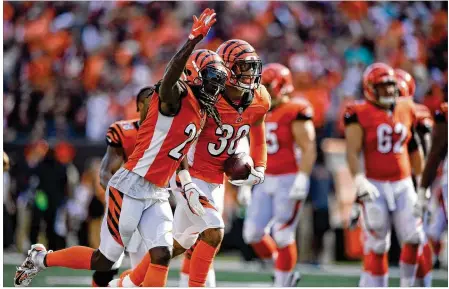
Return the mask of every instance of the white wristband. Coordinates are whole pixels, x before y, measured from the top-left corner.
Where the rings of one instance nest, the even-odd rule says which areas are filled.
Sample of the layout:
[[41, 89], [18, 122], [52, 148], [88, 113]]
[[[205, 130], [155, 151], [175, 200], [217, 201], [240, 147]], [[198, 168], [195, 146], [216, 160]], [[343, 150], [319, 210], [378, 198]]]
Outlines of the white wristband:
[[363, 184], [364, 183], [366, 178], [365, 177], [363, 173], [359, 173], [355, 175], [354, 180], [355, 184], [357, 187]]
[[189, 171], [184, 169], [185, 170], [181, 170], [178, 174], [178, 176], [181, 182], [182, 187], [183, 187], [187, 184], [192, 182], [192, 180]]
[[260, 166], [258, 167], [253, 168], [255, 169], [255, 170], [264, 174], [265, 170], [265, 167]]

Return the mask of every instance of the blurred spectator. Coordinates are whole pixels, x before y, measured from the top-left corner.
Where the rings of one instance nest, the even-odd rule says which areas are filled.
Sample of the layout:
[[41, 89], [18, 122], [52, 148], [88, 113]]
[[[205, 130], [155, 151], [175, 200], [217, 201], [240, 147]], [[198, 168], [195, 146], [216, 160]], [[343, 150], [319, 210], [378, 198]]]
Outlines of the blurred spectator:
[[46, 233], [45, 234], [49, 247], [57, 249], [65, 248], [66, 244], [65, 236], [67, 232], [65, 224], [65, 204], [68, 192], [67, 167], [57, 160], [54, 149], [49, 149], [46, 154], [43, 160], [39, 162], [34, 170], [33, 175], [36, 179], [37, 183], [34, 194], [34, 199], [32, 203], [32, 211], [30, 235], [30, 242], [33, 244], [38, 243], [38, 236], [41, 229], [42, 223], [45, 223]]
[[[320, 127], [329, 121], [334, 121], [336, 114], [326, 112], [338, 110], [341, 97], [360, 98], [361, 70], [374, 61], [384, 61], [395, 67], [400, 67], [412, 73], [417, 82], [416, 100], [425, 103], [437, 102], [436, 90], [444, 88], [447, 83], [447, 2], [264, 2], [242, 1], [220, 2], [197, 1], [192, 2], [4, 2], [4, 109], [5, 139], [38, 139], [42, 137], [72, 138], [83, 137], [100, 142], [109, 123], [132, 117], [132, 95], [143, 86], [155, 82], [162, 77], [166, 63], [185, 39], [191, 16], [207, 6], [216, 10], [220, 19], [200, 46], [215, 50], [222, 41], [232, 38], [241, 38], [252, 43], [264, 62], [280, 62], [291, 66], [297, 94], [306, 97], [314, 106], [317, 116], [315, 126]], [[435, 100], [428, 100], [430, 91]]]

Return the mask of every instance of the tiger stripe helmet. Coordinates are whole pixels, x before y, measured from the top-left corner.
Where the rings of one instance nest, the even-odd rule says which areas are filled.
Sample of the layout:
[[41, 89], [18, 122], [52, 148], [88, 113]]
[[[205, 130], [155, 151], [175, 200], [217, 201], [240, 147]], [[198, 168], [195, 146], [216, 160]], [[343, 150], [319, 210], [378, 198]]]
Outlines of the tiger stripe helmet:
[[221, 57], [216, 52], [205, 49], [198, 49], [191, 54], [184, 69], [181, 79], [191, 85], [200, 87], [200, 91], [204, 94], [201, 100], [215, 104], [218, 98], [218, 95], [224, 91], [226, 82], [228, 77], [228, 72]]
[[263, 66], [261, 82], [265, 87], [270, 88], [270, 94], [272, 98], [278, 98], [284, 95], [290, 94], [294, 89], [292, 80], [292, 76], [291, 72], [288, 67], [278, 63], [270, 63]]
[[363, 90], [365, 98], [370, 101], [384, 106], [393, 104], [395, 101], [395, 97], [386, 97], [378, 94], [376, 86], [382, 84], [392, 83], [397, 86], [397, 82], [396, 75], [393, 68], [383, 63], [374, 63], [367, 67], [364, 71], [362, 80], [363, 82]]
[[238, 39], [231, 39], [221, 44], [217, 50], [218, 55], [222, 58], [226, 66], [230, 72], [230, 76], [228, 80], [227, 85], [233, 86], [245, 91], [250, 91], [258, 88], [260, 84], [262, 71], [262, 63], [254, 48], [246, 41]]
[[397, 78], [400, 95], [401, 96], [409, 97], [413, 97], [415, 93], [416, 87], [415, 81], [411, 75], [407, 72], [401, 69], [394, 69]]

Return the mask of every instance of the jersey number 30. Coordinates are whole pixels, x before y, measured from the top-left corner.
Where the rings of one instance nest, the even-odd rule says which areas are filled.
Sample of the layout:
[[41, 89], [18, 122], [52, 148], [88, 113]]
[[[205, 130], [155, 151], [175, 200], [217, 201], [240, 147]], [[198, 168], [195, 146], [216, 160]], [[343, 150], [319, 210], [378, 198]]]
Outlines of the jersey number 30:
[[[389, 124], [380, 124], [377, 128], [377, 147], [378, 151], [384, 154], [391, 152], [396, 153], [402, 153], [403, 149], [403, 144], [407, 136], [407, 129], [403, 124], [399, 123], [395, 123], [394, 130]], [[399, 134], [399, 139], [393, 144], [393, 134]]]
[[[229, 156], [230, 155], [234, 154], [237, 148], [238, 141], [243, 137], [249, 133], [250, 127], [249, 125], [244, 125], [238, 128], [237, 132], [234, 135], [234, 127], [227, 124], [223, 124], [222, 129], [219, 127], [217, 127], [215, 134], [220, 137], [217, 139], [221, 142], [219, 144], [211, 143], [208, 144], [208, 149], [209, 153], [213, 156], [219, 156], [228, 148], [227, 152]], [[229, 148], [228, 146], [229, 143]]]

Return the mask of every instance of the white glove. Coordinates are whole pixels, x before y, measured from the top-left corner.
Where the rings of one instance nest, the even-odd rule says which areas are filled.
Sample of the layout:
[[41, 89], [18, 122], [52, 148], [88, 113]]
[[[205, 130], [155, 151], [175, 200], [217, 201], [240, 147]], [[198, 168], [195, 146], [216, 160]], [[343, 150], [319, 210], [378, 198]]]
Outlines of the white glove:
[[365, 178], [363, 174], [357, 174], [355, 177], [355, 183], [357, 191], [356, 193], [357, 195], [357, 200], [362, 202], [373, 201], [379, 197], [379, 192], [376, 187], [372, 184]]
[[189, 172], [187, 170], [183, 170], [178, 173], [185, 195], [189, 208], [193, 214], [200, 216], [204, 215], [205, 211], [200, 201], [200, 198], [206, 198], [205, 194], [199, 189], [197, 185], [192, 182]]
[[358, 223], [360, 217], [361, 211], [361, 206], [357, 203], [353, 203], [350, 214], [349, 221], [349, 229], [353, 230], [354, 229], [355, 229]]
[[250, 186], [242, 186], [238, 188], [238, 192], [237, 199], [239, 204], [246, 207], [251, 203], [251, 195], [252, 187]]
[[430, 190], [425, 188], [419, 187], [417, 191], [417, 195], [418, 195], [417, 201], [414, 207], [414, 215], [417, 217], [423, 217], [424, 213], [428, 210], [430, 197], [431, 195]]
[[236, 186], [251, 185], [255, 185], [263, 183], [264, 179], [264, 174], [265, 168], [263, 167], [258, 167], [254, 168], [250, 166], [251, 171], [247, 179], [245, 180], [229, 180], [230, 183]]
[[306, 173], [302, 172], [299, 172], [296, 177], [293, 185], [291, 189], [290, 188], [289, 197], [290, 199], [299, 200], [305, 200], [308, 194], [310, 185], [310, 181], [309, 177]]

